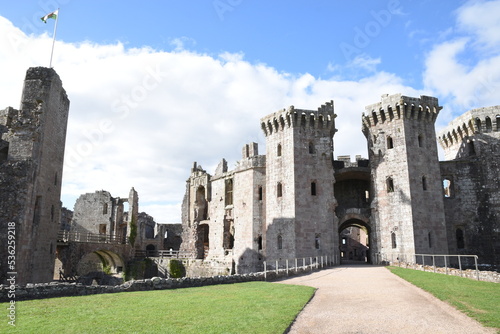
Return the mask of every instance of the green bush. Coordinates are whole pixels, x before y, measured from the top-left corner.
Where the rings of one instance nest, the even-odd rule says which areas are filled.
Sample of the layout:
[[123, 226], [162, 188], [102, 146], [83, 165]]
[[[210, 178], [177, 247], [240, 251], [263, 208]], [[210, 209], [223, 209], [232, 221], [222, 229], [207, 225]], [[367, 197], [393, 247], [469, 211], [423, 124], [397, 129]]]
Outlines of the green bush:
[[169, 269], [170, 277], [173, 278], [180, 278], [185, 276], [185, 268], [182, 262], [178, 260], [175, 259], [171, 259], [169, 263]]

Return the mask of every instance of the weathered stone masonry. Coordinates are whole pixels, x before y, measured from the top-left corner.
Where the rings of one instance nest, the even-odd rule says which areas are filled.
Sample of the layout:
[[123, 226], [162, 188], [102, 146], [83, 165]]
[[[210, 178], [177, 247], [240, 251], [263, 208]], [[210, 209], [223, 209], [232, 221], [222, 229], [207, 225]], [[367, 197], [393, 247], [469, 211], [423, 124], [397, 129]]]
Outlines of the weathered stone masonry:
[[369, 262], [411, 254], [477, 254], [481, 265], [492, 268], [499, 267], [500, 234], [500, 106], [471, 110], [457, 119], [438, 137], [449, 161], [439, 162], [435, 128], [435, 122], [441, 108], [436, 98], [427, 96], [411, 97], [396, 94], [382, 96], [381, 101], [366, 107], [362, 119], [362, 131], [368, 142], [369, 161], [358, 156], [353, 164], [348, 156], [333, 160], [333, 137], [335, 130], [333, 102], [328, 103], [314, 111], [288, 108], [269, 115], [260, 120], [266, 139], [266, 156], [257, 155], [257, 144], [253, 143], [243, 148], [243, 157], [235, 170], [229, 172], [224, 159], [212, 176], [195, 163], [188, 181], [182, 210], [183, 232], [182, 250], [199, 260], [199, 266], [212, 273], [229, 272], [245, 273], [262, 267], [263, 261], [330, 255], [339, 256], [339, 250], [347, 254], [348, 249], [340, 244], [339, 236], [346, 228], [359, 227], [366, 233], [358, 247]]
[[0, 256], [0, 281], [4, 281], [8, 272], [13, 270], [7, 270], [7, 230], [9, 221], [16, 223], [16, 262], [17, 282], [21, 284], [29, 282], [48, 282], [52, 280], [56, 246], [56, 238], [59, 227], [61, 207], [60, 197], [64, 152], [69, 106], [69, 101], [60, 79], [53, 69], [37, 67], [27, 70], [19, 111], [10, 107], [0, 112], [0, 230], [1, 245]]

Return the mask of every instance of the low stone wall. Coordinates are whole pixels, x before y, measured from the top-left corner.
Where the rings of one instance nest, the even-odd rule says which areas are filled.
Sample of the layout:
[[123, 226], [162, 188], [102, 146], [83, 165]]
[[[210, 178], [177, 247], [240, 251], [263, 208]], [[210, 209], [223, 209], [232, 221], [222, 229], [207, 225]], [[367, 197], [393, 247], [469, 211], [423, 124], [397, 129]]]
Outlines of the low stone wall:
[[270, 281], [294, 275], [298, 275], [309, 272], [320, 270], [309, 266], [287, 271], [285, 270], [262, 272], [239, 275], [224, 276], [202, 277], [187, 277], [178, 279], [155, 277], [148, 279], [136, 280], [128, 281], [123, 284], [114, 286], [96, 285], [85, 285], [78, 283], [63, 283], [57, 282], [33, 284], [27, 284], [25, 287], [15, 286], [15, 296], [11, 296], [14, 288], [8, 285], [0, 285], [0, 302], [5, 302], [48, 298], [72, 296], [80, 296], [96, 294], [135, 291], [161, 290], [204, 286], [220, 284], [229, 284], [253, 281]]
[[391, 262], [389, 265], [424, 271], [429, 272], [434, 272], [442, 274], [446, 274], [455, 276], [459, 276], [472, 279], [477, 280], [479, 275], [479, 280], [489, 282], [500, 283], [500, 273], [493, 271], [477, 271], [473, 269], [465, 269], [461, 270], [454, 268], [435, 267], [426, 265], [406, 263], [402, 262]]

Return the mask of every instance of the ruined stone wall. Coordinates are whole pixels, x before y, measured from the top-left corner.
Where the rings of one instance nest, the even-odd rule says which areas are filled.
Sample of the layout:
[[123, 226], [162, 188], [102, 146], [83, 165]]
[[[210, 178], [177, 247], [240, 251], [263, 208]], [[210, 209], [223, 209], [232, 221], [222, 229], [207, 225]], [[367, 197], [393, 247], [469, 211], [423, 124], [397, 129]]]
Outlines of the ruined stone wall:
[[75, 232], [86, 232], [98, 234], [114, 235], [116, 231], [115, 220], [115, 205], [124, 205], [115, 200], [108, 191], [101, 190], [93, 193], [88, 193], [80, 195], [75, 204], [72, 223], [71, 230]]
[[[63, 88], [61, 80], [53, 69], [39, 67], [28, 69], [24, 85], [20, 111], [10, 109], [2, 113], [2, 129], [0, 177], [1, 201], [0, 216], [2, 229], [7, 227], [8, 222], [14, 222], [16, 226], [16, 271], [20, 274], [17, 278], [19, 283], [34, 282], [49, 282], [53, 276], [57, 232], [60, 224], [60, 205], [61, 182], [69, 105], [69, 101]], [[5, 268], [6, 250], [2, 249], [0, 256], [3, 268]], [[2, 281], [7, 270], [3, 270], [1, 274]], [[0, 234], [7, 237], [7, 229]]]
[[208, 204], [212, 198], [211, 181], [210, 183], [211, 176], [200, 166], [195, 162], [191, 171], [190, 177], [186, 182], [186, 190], [182, 205], [182, 243], [179, 251], [185, 256], [190, 258], [201, 259], [205, 258], [204, 247], [205, 229], [209, 227], [207, 223], [209, 218], [208, 213]]
[[163, 242], [163, 248], [161, 249], [168, 250], [179, 250], [181, 246], [182, 240], [182, 232], [183, 234], [182, 224], [160, 224], [158, 235], [160, 236], [164, 236], [166, 232], [167, 238]]

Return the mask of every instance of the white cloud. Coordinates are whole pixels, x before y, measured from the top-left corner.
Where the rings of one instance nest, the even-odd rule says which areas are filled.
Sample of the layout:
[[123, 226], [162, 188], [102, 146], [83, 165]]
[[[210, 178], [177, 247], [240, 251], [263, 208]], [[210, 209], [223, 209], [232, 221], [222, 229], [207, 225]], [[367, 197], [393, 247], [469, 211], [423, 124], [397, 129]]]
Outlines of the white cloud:
[[[226, 158], [232, 167], [239, 158], [242, 146], [252, 141], [260, 143], [259, 152], [265, 154], [264, 138], [260, 128], [260, 118], [292, 104], [298, 108], [315, 109], [327, 101], [335, 100], [338, 132], [335, 136], [335, 155], [358, 154], [366, 155], [366, 143], [361, 131], [361, 115], [366, 105], [379, 101], [381, 94], [400, 92], [417, 97], [420, 93], [404, 85], [401, 79], [389, 73], [376, 72], [358, 81], [344, 81], [337, 79], [319, 79], [309, 74], [298, 75], [283, 73], [263, 64], [252, 64], [244, 60], [244, 55], [225, 53], [215, 57], [182, 49], [174, 52], [155, 51], [150, 48], [127, 49], [120, 43], [103, 45], [87, 42], [76, 44], [57, 42], [53, 62], [71, 101], [66, 150], [65, 170], [63, 177], [63, 200], [65, 206], [72, 208], [77, 197], [83, 193], [104, 189], [116, 197], [127, 197], [131, 187], [135, 187], [139, 194], [141, 211], [145, 211], [159, 222], [180, 222], [180, 207], [192, 163], [196, 161], [211, 173], [222, 158]], [[25, 70], [31, 66], [47, 66], [52, 40], [46, 35], [26, 35], [0, 16], [0, 30], [4, 32], [0, 37], [3, 46], [0, 50], [0, 71], [2, 73], [0, 103], [1, 108], [11, 105], [18, 108]], [[377, 59], [364, 59], [363, 65], [373, 68], [381, 61]]]
[[477, 42], [478, 42], [489, 48], [494, 48], [498, 51], [498, 45], [500, 42], [500, 34], [498, 33], [500, 30], [500, 1], [470, 1], [457, 10], [457, 23], [459, 28], [469, 33], [473, 33], [476, 37]]
[[[435, 44], [426, 57], [424, 76], [424, 85], [435, 95], [448, 101], [447, 107], [442, 112], [443, 116], [438, 119], [441, 127], [455, 117], [469, 109], [498, 104], [498, 93], [500, 86], [500, 38], [497, 33], [500, 28], [500, 1], [471, 1], [457, 10], [456, 15], [457, 19], [456, 26], [460, 34], [446, 34], [448, 40]], [[449, 27], [446, 32], [453, 31]]]

